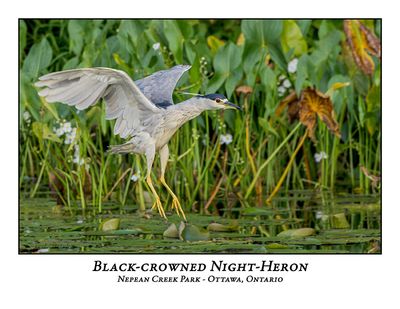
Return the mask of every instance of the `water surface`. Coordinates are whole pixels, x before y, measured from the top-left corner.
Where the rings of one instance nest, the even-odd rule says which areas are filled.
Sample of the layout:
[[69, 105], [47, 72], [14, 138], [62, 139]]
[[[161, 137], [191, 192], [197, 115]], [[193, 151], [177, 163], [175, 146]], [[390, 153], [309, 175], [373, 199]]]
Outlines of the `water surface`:
[[[197, 241], [187, 241], [177, 238], [167, 238], [162, 234], [174, 222], [178, 228], [181, 220], [176, 214], [168, 213], [168, 222], [157, 215], [140, 214], [134, 205], [121, 206], [117, 203], [104, 204], [102, 213], [98, 213], [97, 208], [89, 205], [84, 212], [78, 204], [70, 208], [57, 206], [55, 201], [44, 194], [40, 197], [32, 199], [21, 197], [20, 202], [19, 247], [21, 253], [201, 253], [363, 253], [380, 253], [381, 231], [381, 209], [379, 196], [369, 195], [337, 195], [316, 193], [311, 191], [294, 191], [276, 199], [273, 205], [258, 207], [239, 202], [234, 205], [220, 201], [219, 205], [230, 204], [219, 209], [219, 215], [187, 214], [188, 222], [200, 230], [207, 238]], [[108, 219], [117, 218], [120, 223], [117, 229], [104, 231], [102, 227]], [[218, 223], [217, 228], [207, 232], [211, 223]]]

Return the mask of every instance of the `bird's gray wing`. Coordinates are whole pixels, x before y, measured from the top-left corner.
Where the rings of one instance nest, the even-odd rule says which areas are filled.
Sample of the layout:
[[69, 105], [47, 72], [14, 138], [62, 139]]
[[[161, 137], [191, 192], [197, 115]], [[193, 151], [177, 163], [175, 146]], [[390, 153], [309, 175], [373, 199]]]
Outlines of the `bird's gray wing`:
[[126, 73], [122, 71], [106, 68], [85, 68], [83, 69], [76, 69], [52, 73], [40, 77], [35, 86], [40, 87], [46, 87], [39, 92], [39, 95], [44, 97], [48, 103], [59, 102], [74, 106], [79, 110], [83, 110], [99, 101], [102, 97], [106, 102], [106, 119], [117, 119], [114, 129], [114, 134], [118, 134], [123, 138], [133, 135], [143, 125], [143, 121], [156, 113], [163, 111], [149, 101]]
[[168, 106], [173, 104], [172, 95], [177, 83], [183, 74], [192, 67], [189, 65], [178, 65], [169, 69], [156, 72], [142, 79], [135, 81], [135, 83], [139, 88], [142, 92], [148, 99], [159, 107], [164, 108]]

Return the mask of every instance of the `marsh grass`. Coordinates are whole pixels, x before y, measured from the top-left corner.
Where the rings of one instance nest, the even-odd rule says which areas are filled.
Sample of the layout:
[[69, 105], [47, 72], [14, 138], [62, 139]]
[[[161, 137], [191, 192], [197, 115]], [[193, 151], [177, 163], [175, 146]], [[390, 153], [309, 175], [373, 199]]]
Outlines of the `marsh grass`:
[[[225, 93], [234, 104], [243, 106], [244, 112], [206, 112], [196, 119], [184, 125], [169, 143], [170, 154], [166, 175], [166, 179], [183, 203], [186, 212], [222, 214], [225, 208], [232, 209], [265, 205], [266, 199], [275, 189], [284, 192], [295, 189], [306, 189], [367, 194], [380, 192], [379, 180], [381, 161], [380, 86], [380, 60], [374, 57], [375, 69], [372, 75], [365, 75], [356, 65], [347, 50], [342, 21], [330, 20], [267, 21], [179, 20], [20, 20], [20, 167], [19, 184], [22, 197], [34, 198], [56, 178], [58, 185], [52, 187], [53, 195], [72, 212], [76, 207], [85, 210], [90, 203], [100, 213], [104, 212], [104, 204], [111, 200], [122, 207], [133, 205], [142, 211], [152, 205], [148, 187], [142, 178], [145, 173], [143, 158], [133, 155], [108, 155], [106, 146], [122, 143], [121, 139], [113, 135], [113, 121], [105, 121], [103, 103], [82, 112], [61, 104], [48, 104], [39, 97], [33, 84], [39, 76], [48, 72], [79, 67], [105, 66], [125, 70], [135, 79], [175, 64], [187, 63], [193, 66], [178, 86], [175, 101], [187, 99], [180, 91]], [[306, 129], [299, 123], [289, 123], [285, 112], [278, 117], [273, 113], [280, 102], [292, 88], [298, 93], [308, 85], [325, 92], [336, 82], [349, 82], [350, 86], [335, 91], [331, 98], [343, 138], [336, 138], [319, 120], [316, 132], [317, 144], [306, 138], [298, 148]], [[75, 137], [66, 145], [67, 133], [59, 137], [54, 131], [66, 122], [76, 129]], [[380, 37], [380, 21], [362, 21]], [[158, 182], [157, 188], [168, 206], [172, 199]], [[234, 91], [240, 85], [250, 86], [252, 90], [248, 95]], [[289, 72], [288, 66], [293, 59], [298, 59], [296, 72]], [[324, 152], [328, 157], [317, 163], [314, 159], [314, 154]], [[282, 95], [278, 89], [287, 80], [291, 84]], [[232, 135], [232, 142], [221, 144], [221, 136]], [[155, 161], [153, 179], [159, 176], [159, 162]], [[216, 201], [225, 201], [222, 205]]]

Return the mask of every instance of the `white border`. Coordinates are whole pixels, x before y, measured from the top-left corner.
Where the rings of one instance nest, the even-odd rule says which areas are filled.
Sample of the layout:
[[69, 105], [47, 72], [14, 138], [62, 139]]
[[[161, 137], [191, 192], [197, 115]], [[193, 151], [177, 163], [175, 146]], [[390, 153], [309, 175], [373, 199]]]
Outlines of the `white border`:
[[[100, 308], [133, 307], [143, 305], [151, 308], [187, 306], [191, 308], [224, 307], [244, 308], [259, 305], [267, 307], [278, 306], [282, 308], [375, 308], [398, 303], [395, 292], [399, 271], [397, 265], [399, 249], [398, 239], [399, 205], [398, 199], [399, 155], [397, 151], [399, 114], [399, 61], [398, 10], [395, 5], [373, 1], [275, 1], [176, 1], [149, 1], [138, 4], [133, 1], [15, 1], [3, 5], [1, 16], [1, 44], [0, 51], [1, 71], [2, 115], [0, 123], [1, 141], [1, 172], [2, 214], [0, 222], [2, 239], [1, 265], [5, 272], [1, 275], [3, 308], [15, 307], [22, 308]], [[255, 261], [266, 258], [282, 262], [294, 261], [310, 263], [309, 270], [306, 274], [297, 273], [285, 275], [285, 284], [267, 285], [237, 285], [233, 284], [195, 285], [188, 284], [176, 285], [151, 285], [116, 284], [113, 274], [91, 272], [95, 258], [118, 262], [127, 260], [159, 262], [172, 261], [206, 261], [220, 256], [160, 256], [140, 256], [136, 255], [110, 256], [77, 255], [43, 256], [18, 255], [17, 231], [18, 163], [18, 130], [17, 117], [18, 103], [17, 48], [18, 44], [17, 29], [19, 17], [113, 17], [117, 18], [168, 17], [228, 17], [292, 18], [299, 17], [383, 17], [383, 25], [383, 194], [383, 254], [377, 256], [357, 255], [245, 256], [241, 255], [221, 256], [228, 261]]]

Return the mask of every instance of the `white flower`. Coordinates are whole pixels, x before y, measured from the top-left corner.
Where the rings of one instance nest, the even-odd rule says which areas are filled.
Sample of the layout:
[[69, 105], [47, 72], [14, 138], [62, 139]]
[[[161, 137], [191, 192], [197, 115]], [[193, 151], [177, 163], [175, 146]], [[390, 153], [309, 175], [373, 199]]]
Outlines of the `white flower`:
[[62, 127], [64, 132], [67, 133], [71, 132], [72, 131], [72, 127], [70, 122], [66, 122], [64, 123], [63, 123]]
[[299, 59], [295, 58], [289, 62], [288, 65], [288, 72], [291, 73], [295, 73], [297, 70], [298, 60]]
[[73, 163], [75, 163], [79, 165], [80, 166], [84, 164], [85, 163], [84, 159], [80, 157], [80, 149], [78, 144], [76, 144], [74, 148], [75, 148], [73, 160]]
[[31, 121], [31, 116], [29, 112], [28, 111], [24, 111], [23, 116], [23, 120], [24, 118], [25, 122], [29, 124]]
[[58, 128], [53, 128], [53, 130], [58, 137], [60, 137], [64, 135], [65, 134], [66, 135], [65, 144], [71, 144], [71, 142], [75, 139], [76, 133], [76, 128], [72, 128], [72, 126], [70, 122], [64, 122], [66, 121], [62, 122]]
[[282, 85], [284, 86], [282, 87], [289, 88], [291, 87], [291, 82], [287, 79], [284, 80]]
[[138, 171], [136, 173], [132, 175], [130, 179], [134, 182], [137, 182], [140, 178], [141, 174], [140, 170], [136, 170]]
[[284, 80], [286, 77], [284, 75], [280, 75], [278, 79], [280, 81]]
[[161, 43], [157, 42], [153, 44], [152, 48], [155, 50], [159, 50], [160, 48], [160, 44]]
[[65, 138], [64, 142], [65, 144], [69, 144], [73, 143], [76, 137], [76, 128], [72, 128], [70, 132], [67, 132]]
[[279, 86], [277, 90], [278, 90], [278, 94], [279, 96], [283, 96], [286, 91], [286, 88], [282, 86]]
[[220, 144], [222, 145], [224, 144], [229, 145], [232, 141], [233, 139], [231, 134], [227, 134], [225, 135], [221, 135], [220, 138]]
[[58, 128], [53, 128], [53, 130], [58, 137], [62, 137], [60, 136], [64, 135], [64, 132], [62, 128], [60, 127]]
[[326, 159], [328, 158], [327, 154], [325, 152], [321, 151], [320, 153], [316, 153], [314, 154], [314, 158], [317, 163], [319, 163], [321, 160]]
[[139, 176], [137, 174], [133, 174], [131, 177], [131, 179], [133, 182], [137, 182], [139, 180]]

